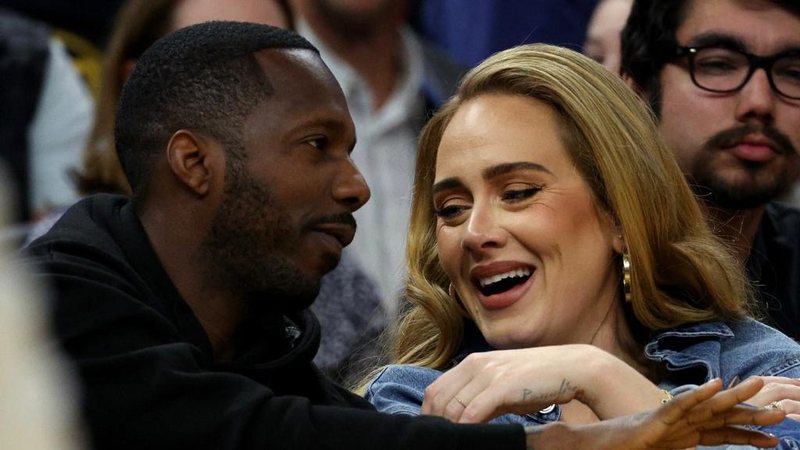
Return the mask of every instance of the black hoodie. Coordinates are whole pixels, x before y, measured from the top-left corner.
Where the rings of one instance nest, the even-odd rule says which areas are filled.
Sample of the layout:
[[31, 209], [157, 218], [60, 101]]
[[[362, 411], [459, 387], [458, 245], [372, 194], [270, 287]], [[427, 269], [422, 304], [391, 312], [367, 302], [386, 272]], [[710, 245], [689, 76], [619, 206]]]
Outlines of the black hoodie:
[[457, 425], [438, 418], [383, 415], [375, 412], [367, 402], [327, 379], [311, 362], [319, 345], [319, 326], [312, 313], [305, 311], [289, 317], [266, 315], [247, 331], [252, 344], [229, 364], [214, 363], [208, 337], [162, 267], [128, 199], [119, 196], [101, 195], [85, 199], [69, 209], [50, 232], [33, 242], [24, 252], [54, 291], [54, 321], [59, 342], [76, 367], [83, 392], [83, 409], [95, 448], [102, 449], [398, 449], [522, 449], [526, 445], [522, 427], [513, 425]]

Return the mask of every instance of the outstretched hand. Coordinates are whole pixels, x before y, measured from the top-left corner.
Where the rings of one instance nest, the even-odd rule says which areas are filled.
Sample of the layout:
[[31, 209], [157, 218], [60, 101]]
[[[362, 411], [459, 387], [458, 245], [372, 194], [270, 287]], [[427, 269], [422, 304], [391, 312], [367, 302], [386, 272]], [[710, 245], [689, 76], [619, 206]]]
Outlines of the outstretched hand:
[[721, 391], [722, 383], [719, 379], [712, 380], [696, 389], [677, 396], [670, 402], [650, 411], [586, 425], [571, 426], [563, 423], [555, 423], [538, 427], [526, 428], [528, 448], [535, 450], [567, 449], [622, 450], [678, 449], [700, 445], [745, 444], [760, 447], [775, 447], [778, 443], [777, 439], [760, 432], [739, 427], [743, 425], [771, 425], [784, 420], [785, 412], [777, 409], [763, 409], [740, 405], [758, 393], [765, 383], [761, 378], [751, 378], [728, 390]]

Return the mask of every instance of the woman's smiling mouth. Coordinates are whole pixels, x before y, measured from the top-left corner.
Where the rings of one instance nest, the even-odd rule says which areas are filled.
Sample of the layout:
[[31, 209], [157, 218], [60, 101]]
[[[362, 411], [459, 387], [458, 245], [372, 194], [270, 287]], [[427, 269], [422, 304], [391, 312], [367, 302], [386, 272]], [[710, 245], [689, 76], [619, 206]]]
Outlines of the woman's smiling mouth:
[[516, 303], [527, 290], [531, 283], [535, 270], [534, 266], [524, 265], [517, 263], [495, 263], [490, 265], [473, 269], [472, 274], [472, 282], [478, 293], [478, 297], [482, 305], [487, 309], [491, 310], [504, 308]]

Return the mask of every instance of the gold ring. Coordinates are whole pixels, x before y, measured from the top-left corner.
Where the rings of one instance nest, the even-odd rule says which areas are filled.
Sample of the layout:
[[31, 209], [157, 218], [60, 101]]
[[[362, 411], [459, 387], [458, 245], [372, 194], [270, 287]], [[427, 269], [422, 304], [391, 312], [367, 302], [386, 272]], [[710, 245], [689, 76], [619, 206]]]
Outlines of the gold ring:
[[772, 402], [766, 406], [766, 409], [782, 409], [781, 401], [774, 401]]
[[467, 405], [457, 397], [454, 396], [454, 400], [458, 402], [462, 407], [466, 408]]

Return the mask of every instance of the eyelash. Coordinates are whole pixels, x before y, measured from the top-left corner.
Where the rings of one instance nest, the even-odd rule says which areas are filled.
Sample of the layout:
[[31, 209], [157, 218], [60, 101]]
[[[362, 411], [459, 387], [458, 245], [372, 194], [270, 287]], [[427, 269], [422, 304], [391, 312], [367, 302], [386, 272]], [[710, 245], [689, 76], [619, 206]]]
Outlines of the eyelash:
[[541, 186], [534, 186], [525, 189], [515, 190], [509, 190], [504, 192], [501, 198], [506, 201], [514, 202], [524, 200], [533, 196], [541, 190]]
[[454, 206], [447, 206], [440, 209], [437, 209], [434, 211], [436, 216], [443, 219], [448, 219], [456, 217], [459, 213], [460, 214], [466, 207], [453, 205]]
[[[526, 189], [510, 190], [503, 192], [501, 199], [508, 202], [513, 203], [525, 200], [534, 196], [541, 190], [541, 186], [534, 186]], [[465, 210], [468, 206], [458, 205], [451, 205], [435, 210], [434, 212], [437, 217], [444, 219], [451, 219], [455, 217]]]

